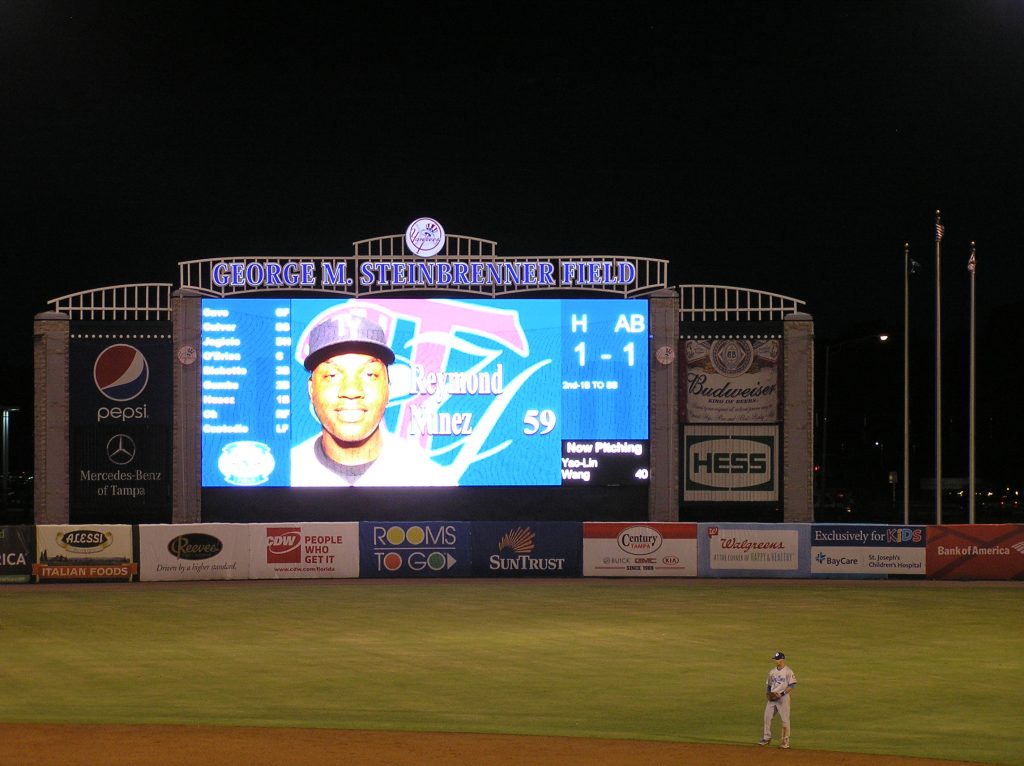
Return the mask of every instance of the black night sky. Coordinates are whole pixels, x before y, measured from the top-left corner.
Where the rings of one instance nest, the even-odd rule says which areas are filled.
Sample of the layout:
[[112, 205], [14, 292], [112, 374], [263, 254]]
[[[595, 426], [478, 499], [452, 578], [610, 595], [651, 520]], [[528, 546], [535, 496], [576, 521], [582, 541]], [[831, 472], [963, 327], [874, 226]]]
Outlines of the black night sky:
[[[1013, 393], [1022, 345], [1020, 220], [1024, 197], [1024, 4], [1018, 0], [859, 2], [528, 3], [176, 3], [7, 1], [0, 5], [0, 99], [4, 353], [0, 400], [23, 409], [13, 422], [12, 466], [31, 468], [32, 318], [52, 298], [85, 289], [134, 282], [176, 282], [178, 261], [237, 255], [314, 256], [350, 253], [352, 240], [400, 232], [419, 215], [438, 218], [449, 232], [498, 240], [498, 255], [612, 254], [669, 259], [672, 282], [736, 285], [798, 297], [815, 318], [819, 345], [903, 324], [903, 242], [923, 268], [913, 279], [912, 328], [915, 440], [925, 476], [933, 447], [935, 209], [946, 223], [941, 275], [949, 475], [966, 475], [969, 242], [977, 240], [979, 474], [1020, 482], [1024, 466], [1008, 453], [1024, 423]], [[898, 340], [884, 350], [867, 345], [833, 360], [836, 439], [888, 441], [879, 467], [899, 467], [903, 353]]]

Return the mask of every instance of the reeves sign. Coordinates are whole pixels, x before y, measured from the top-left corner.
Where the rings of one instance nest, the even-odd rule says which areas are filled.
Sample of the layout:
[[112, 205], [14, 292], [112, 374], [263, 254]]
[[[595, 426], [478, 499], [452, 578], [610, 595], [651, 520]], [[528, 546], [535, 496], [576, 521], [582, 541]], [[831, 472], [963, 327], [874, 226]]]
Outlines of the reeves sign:
[[706, 426], [687, 426], [684, 433], [684, 452], [685, 470], [684, 501], [740, 501], [769, 502], [778, 500], [779, 443], [777, 426]]
[[246, 525], [230, 524], [198, 524], [192, 525], [144, 524], [139, 526], [140, 580], [148, 581], [201, 580], [233, 580], [248, 579], [250, 575], [248, 561], [249, 535]]

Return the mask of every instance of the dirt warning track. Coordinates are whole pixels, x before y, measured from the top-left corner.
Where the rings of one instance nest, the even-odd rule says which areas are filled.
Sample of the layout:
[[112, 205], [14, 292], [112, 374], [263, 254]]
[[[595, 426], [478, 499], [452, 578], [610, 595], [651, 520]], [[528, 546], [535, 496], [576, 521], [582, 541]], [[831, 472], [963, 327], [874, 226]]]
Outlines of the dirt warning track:
[[645, 741], [531, 736], [198, 726], [41, 724], [0, 724], [0, 761], [1, 765], [66, 766], [188, 766], [196, 764], [244, 764], [248, 766], [279, 766], [283, 764], [318, 763], [374, 764], [378, 766], [439, 766], [443, 764], [472, 764], [476, 766], [534, 766], [541, 763], [563, 766], [634, 766], [638, 763], [654, 766], [689, 764], [715, 764], [719, 766], [745, 766], [785, 764], [789, 766], [964, 766], [964, 762], [892, 756], [842, 753], [770, 747], [687, 744]]

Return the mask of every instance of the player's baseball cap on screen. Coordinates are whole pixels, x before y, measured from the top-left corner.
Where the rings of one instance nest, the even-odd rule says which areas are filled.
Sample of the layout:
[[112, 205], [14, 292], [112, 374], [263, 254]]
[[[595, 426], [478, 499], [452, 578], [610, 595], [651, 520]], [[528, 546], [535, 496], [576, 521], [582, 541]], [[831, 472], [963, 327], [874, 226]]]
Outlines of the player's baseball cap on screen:
[[309, 336], [309, 351], [303, 363], [306, 370], [313, 371], [322, 361], [343, 353], [364, 353], [378, 358], [388, 366], [395, 361], [395, 354], [386, 343], [385, 333], [381, 327], [365, 317], [353, 314], [339, 314], [329, 318], [312, 329]]
[[785, 654], [782, 652], [777, 652], [773, 655], [772, 659], [777, 661], [778, 660], [782, 660], [786, 659]]

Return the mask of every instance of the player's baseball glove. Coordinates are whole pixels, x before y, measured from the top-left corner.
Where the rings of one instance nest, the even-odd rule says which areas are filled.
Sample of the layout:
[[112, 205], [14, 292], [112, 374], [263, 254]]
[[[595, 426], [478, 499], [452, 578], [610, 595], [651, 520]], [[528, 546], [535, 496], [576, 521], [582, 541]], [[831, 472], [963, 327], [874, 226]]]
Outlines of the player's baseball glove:
[[772, 691], [768, 693], [768, 699], [771, 701], [776, 701], [784, 695], [778, 692]]

